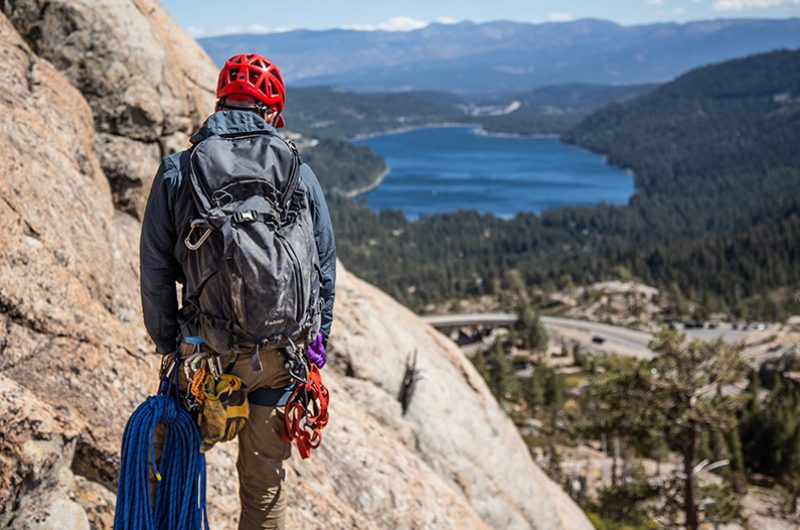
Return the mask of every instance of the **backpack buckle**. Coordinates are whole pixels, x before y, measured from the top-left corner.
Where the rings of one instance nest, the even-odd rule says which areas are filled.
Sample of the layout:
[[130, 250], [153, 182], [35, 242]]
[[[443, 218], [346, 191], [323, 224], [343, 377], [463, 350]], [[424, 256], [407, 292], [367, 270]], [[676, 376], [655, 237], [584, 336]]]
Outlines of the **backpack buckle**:
[[257, 220], [257, 213], [251, 210], [249, 211], [243, 211], [245, 212], [238, 211], [233, 214], [233, 219], [235, 222], [240, 224], [245, 223], [253, 222]]

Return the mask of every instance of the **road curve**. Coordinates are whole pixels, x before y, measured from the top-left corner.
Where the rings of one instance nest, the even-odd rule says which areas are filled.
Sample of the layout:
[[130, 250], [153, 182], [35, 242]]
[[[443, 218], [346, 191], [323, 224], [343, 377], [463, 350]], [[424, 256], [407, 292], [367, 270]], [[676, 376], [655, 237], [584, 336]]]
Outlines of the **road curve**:
[[[608, 354], [626, 355], [645, 359], [654, 357], [655, 353], [648, 347], [653, 338], [652, 334], [645, 332], [633, 330], [619, 326], [568, 318], [541, 316], [541, 320], [544, 325], [558, 334], [574, 340], [585, 345], [591, 344], [593, 348]], [[592, 337], [601, 337], [605, 340], [601, 345], [592, 341]]]
[[[559, 336], [573, 340], [588, 347], [592, 351], [604, 353], [632, 356], [640, 358], [652, 358], [655, 354], [648, 346], [653, 338], [652, 334], [623, 327], [572, 318], [540, 316], [542, 324]], [[489, 327], [514, 325], [518, 318], [514, 313], [488, 312], [483, 313], [434, 315], [422, 316], [422, 320], [436, 328], [445, 329], [474, 326], [485, 326]], [[720, 338], [730, 344], [743, 343], [755, 332], [735, 329], [729, 324], [722, 324], [712, 329], [688, 329], [683, 331], [688, 338], [710, 341]], [[603, 339], [602, 345], [592, 341], [599, 336]], [[777, 324], [768, 324], [769, 327]]]
[[[642, 358], [652, 358], [655, 354], [649, 349], [648, 345], [653, 338], [651, 334], [622, 327], [570, 318], [542, 316], [541, 321], [544, 326], [559, 335], [576, 341], [586, 346], [603, 353], [631, 356]], [[437, 315], [422, 316], [423, 321], [437, 328], [453, 328], [471, 326], [506, 326], [511, 325], [517, 321], [517, 316], [512, 313], [486, 313]], [[592, 341], [593, 338], [602, 337], [602, 345]]]

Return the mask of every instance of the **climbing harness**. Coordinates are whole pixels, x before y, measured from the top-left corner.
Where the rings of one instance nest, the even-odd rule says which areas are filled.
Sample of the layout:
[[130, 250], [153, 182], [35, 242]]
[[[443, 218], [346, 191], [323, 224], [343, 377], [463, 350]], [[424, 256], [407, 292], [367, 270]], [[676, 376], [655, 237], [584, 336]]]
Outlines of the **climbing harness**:
[[[124, 431], [121, 454], [121, 464], [114, 524], [114, 530], [209, 530], [206, 509], [206, 477], [205, 456], [200, 451], [200, 433], [193, 416], [178, 402], [177, 366], [180, 362], [177, 354], [162, 362], [161, 382], [158, 394], [150, 397], [136, 409], [130, 418]], [[157, 424], [164, 424], [166, 429], [162, 455], [157, 461], [154, 446]], [[155, 503], [151, 503], [150, 470], [156, 478]]]
[[283, 388], [258, 388], [250, 391], [240, 378], [229, 373], [237, 361], [238, 354], [222, 369], [219, 356], [207, 348], [202, 347], [202, 341], [185, 342], [181, 350], [184, 355], [183, 365], [188, 386], [188, 390], [183, 397], [187, 408], [196, 412], [201, 435], [201, 451], [206, 452], [217, 443], [234, 439], [248, 423], [250, 404], [274, 407], [285, 407], [281, 438], [290, 443], [294, 441], [302, 458], [309, 458], [313, 449], [319, 448], [322, 438], [322, 430], [328, 423], [329, 394], [316, 363], [310, 363], [305, 350], [290, 339], [284, 339], [285, 368], [293, 380], [292, 384]]
[[[292, 348], [291, 352], [287, 348], [287, 368], [296, 381], [294, 388], [287, 401], [285, 410], [282, 437], [287, 442], [295, 442], [301, 457], [305, 459], [310, 457], [312, 449], [318, 448], [322, 440], [322, 430], [328, 423], [328, 414], [329, 394], [327, 388], [323, 385], [321, 375], [317, 366], [298, 354], [298, 348]], [[304, 369], [299, 369], [298, 358], [302, 365]]]

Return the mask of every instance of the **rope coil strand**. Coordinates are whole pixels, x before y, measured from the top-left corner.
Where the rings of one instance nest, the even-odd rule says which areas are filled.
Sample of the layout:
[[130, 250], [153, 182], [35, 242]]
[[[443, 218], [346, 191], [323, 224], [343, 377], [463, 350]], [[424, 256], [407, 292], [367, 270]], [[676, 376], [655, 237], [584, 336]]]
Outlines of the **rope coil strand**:
[[[209, 530], [206, 509], [206, 475], [205, 456], [200, 451], [200, 433], [193, 417], [172, 396], [162, 394], [148, 397], [136, 410], [128, 421], [123, 435], [121, 465], [114, 525], [114, 530]], [[155, 430], [158, 423], [166, 424], [164, 446], [160, 461], [156, 462], [154, 451]], [[150, 486], [150, 469], [158, 480], [156, 488], [155, 505], [151, 505]]]

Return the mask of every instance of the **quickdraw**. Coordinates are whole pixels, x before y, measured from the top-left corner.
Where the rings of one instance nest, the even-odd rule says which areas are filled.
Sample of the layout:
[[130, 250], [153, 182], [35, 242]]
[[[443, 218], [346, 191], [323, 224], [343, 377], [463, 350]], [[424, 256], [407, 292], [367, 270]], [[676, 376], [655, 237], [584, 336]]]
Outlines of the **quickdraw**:
[[329, 394], [327, 388], [323, 385], [321, 375], [316, 365], [311, 363], [307, 373], [307, 377], [305, 382], [299, 380], [289, 398], [285, 410], [282, 437], [287, 442], [295, 441], [301, 457], [305, 459], [311, 455], [311, 451], [319, 446], [322, 440], [322, 429], [328, 424], [328, 414]]
[[207, 386], [207, 378], [213, 378], [209, 372], [203, 367], [197, 369], [192, 378], [189, 387], [189, 394], [193, 396], [197, 403], [202, 406], [206, 396], [203, 389]]

